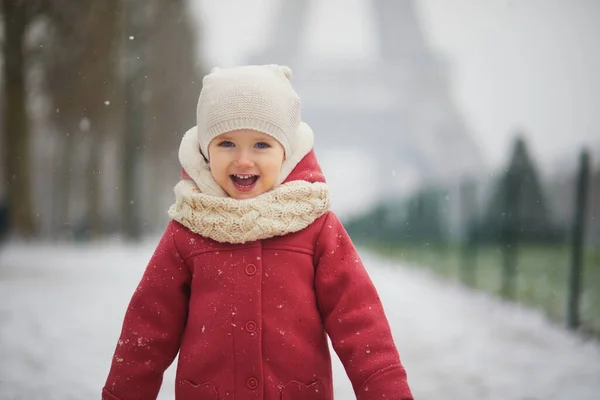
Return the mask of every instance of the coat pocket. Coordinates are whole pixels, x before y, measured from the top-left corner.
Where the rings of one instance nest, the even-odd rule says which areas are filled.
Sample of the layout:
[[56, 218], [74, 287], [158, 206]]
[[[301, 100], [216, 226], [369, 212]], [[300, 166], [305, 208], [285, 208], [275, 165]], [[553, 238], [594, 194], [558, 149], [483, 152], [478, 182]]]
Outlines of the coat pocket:
[[308, 385], [294, 380], [287, 383], [284, 387], [281, 394], [281, 400], [331, 400], [327, 392], [324, 384], [320, 381], [316, 381]]
[[191, 381], [187, 380], [183, 380], [178, 382], [176, 386], [176, 390], [175, 396], [177, 400], [218, 400], [218, 396], [217, 391], [214, 385], [210, 382], [206, 382], [201, 384], [197, 384]]

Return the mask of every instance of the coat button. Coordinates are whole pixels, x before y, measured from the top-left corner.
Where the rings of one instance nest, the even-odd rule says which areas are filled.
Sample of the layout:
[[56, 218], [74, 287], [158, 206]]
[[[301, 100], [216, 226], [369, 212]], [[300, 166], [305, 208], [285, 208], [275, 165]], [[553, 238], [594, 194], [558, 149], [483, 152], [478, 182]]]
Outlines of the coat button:
[[246, 324], [246, 331], [250, 333], [252, 333], [256, 331], [257, 327], [257, 323], [254, 321], [248, 321]]
[[256, 378], [252, 377], [247, 380], [247, 387], [252, 390], [255, 390], [258, 386], [258, 381]]
[[248, 276], [252, 276], [256, 274], [257, 270], [256, 266], [252, 264], [248, 264], [245, 268], [245, 272]]

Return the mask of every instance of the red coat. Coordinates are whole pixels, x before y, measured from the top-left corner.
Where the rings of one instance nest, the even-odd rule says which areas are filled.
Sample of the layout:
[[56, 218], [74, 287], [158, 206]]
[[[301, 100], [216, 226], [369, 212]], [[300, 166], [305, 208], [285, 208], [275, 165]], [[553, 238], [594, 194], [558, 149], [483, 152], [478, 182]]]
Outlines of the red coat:
[[[103, 395], [102, 400], [154, 400], [159, 392], [164, 371], [179, 353], [175, 390], [177, 400], [231, 400], [235, 399], [290, 400], [333, 400], [331, 363], [326, 334], [330, 337], [334, 348], [344, 365], [359, 400], [382, 399], [409, 400], [412, 396], [379, 297], [351, 241], [337, 217], [331, 212], [327, 212], [306, 229], [283, 236], [242, 244], [219, 243], [196, 234], [174, 221], [170, 222], [130, 302]], [[325, 181], [312, 151], [298, 165], [287, 180]]]

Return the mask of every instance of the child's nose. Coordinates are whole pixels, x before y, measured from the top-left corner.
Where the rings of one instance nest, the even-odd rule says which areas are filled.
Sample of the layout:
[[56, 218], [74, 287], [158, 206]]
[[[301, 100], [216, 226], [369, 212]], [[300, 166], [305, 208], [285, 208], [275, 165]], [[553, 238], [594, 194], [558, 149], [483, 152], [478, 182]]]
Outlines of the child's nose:
[[242, 150], [243, 151], [239, 151], [237, 155], [236, 162], [240, 167], [252, 166], [253, 162], [249, 152]]

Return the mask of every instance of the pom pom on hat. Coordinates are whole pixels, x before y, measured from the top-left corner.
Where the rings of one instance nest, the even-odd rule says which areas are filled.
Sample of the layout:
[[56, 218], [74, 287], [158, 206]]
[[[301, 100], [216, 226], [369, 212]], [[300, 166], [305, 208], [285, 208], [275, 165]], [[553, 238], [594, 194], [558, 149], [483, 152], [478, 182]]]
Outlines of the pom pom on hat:
[[294, 137], [301, 120], [301, 106], [300, 99], [290, 83], [292, 72], [289, 67], [273, 65], [249, 66], [230, 68], [213, 68], [210, 74], [206, 75], [203, 80], [203, 86], [197, 106], [197, 124], [199, 145], [204, 156], [208, 159], [208, 146], [212, 139], [221, 134], [240, 129], [250, 129], [266, 133], [281, 143], [288, 158], [293, 152]]

